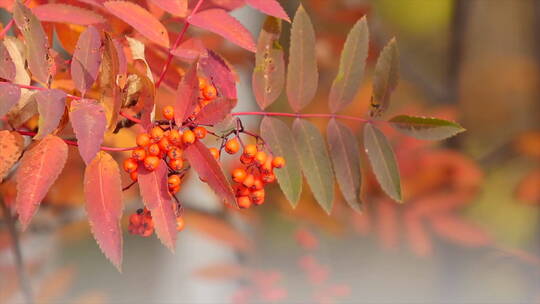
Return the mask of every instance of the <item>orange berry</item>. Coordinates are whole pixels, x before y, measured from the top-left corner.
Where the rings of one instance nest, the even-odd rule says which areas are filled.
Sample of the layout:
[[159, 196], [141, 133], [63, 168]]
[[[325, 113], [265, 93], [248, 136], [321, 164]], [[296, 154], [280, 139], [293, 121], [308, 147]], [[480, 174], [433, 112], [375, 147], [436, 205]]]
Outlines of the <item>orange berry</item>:
[[217, 160], [219, 160], [220, 154], [218, 149], [213, 147], [211, 148], [209, 148], [209, 150], [213, 157]]
[[169, 105], [163, 108], [162, 113], [165, 119], [170, 120], [172, 120], [174, 117], [174, 110], [173, 106]]
[[178, 186], [170, 187], [169, 186], [169, 191], [171, 194], [175, 194], [179, 192], [180, 188], [179, 184]]
[[258, 151], [258, 149], [256, 145], [252, 144], [249, 144], [245, 146], [244, 150], [243, 155], [245, 155], [248, 157], [253, 158], [256, 154]]
[[243, 209], [249, 208], [251, 205], [251, 201], [248, 196], [239, 196], [237, 200], [238, 206]]
[[199, 139], [201, 139], [205, 138], [207, 134], [207, 130], [203, 127], [197, 126], [199, 127], [194, 128], [193, 133], [194, 131], [195, 136]]
[[138, 165], [137, 161], [132, 158], [128, 158], [124, 160], [123, 165], [124, 170], [128, 173], [131, 173], [137, 170], [138, 166]]
[[284, 158], [280, 156], [276, 156], [272, 161], [272, 166], [275, 168], [283, 168], [285, 166], [286, 162]]
[[156, 126], [152, 128], [150, 132], [150, 137], [155, 141], [153, 142], [157, 142], [159, 141], [163, 138], [164, 134], [164, 133], [163, 129], [159, 126]]
[[146, 228], [146, 230], [145, 228], [141, 234], [141, 236], [146, 237], [150, 237], [153, 233], [154, 229], [153, 231], [153, 228], [149, 229], [151, 228]]
[[242, 156], [241, 154], [240, 160], [242, 164], [247, 165], [252, 163], [254, 159], [253, 158], [248, 156], [244, 154]]
[[185, 225], [185, 223], [183, 217], [180, 217], [180, 216], [176, 218], [176, 230], [178, 231], [182, 231]]
[[258, 190], [252, 191], [249, 196], [249, 197], [252, 201], [254, 203], [257, 205], [259, 205], [263, 203], [265, 196], [265, 191], [264, 189], [260, 189]]
[[212, 85], [208, 85], [202, 89], [202, 92], [205, 99], [213, 100], [214, 99], [217, 97], [217, 92], [216, 88]]
[[244, 186], [249, 188], [253, 186], [255, 181], [255, 178], [253, 174], [248, 174], [244, 179], [242, 182], [242, 183]]
[[240, 144], [237, 138], [236, 137], [232, 139], [231, 139], [226, 142], [225, 147], [226, 152], [230, 154], [234, 154], [238, 152], [240, 148]]
[[132, 151], [132, 155], [131, 157], [137, 161], [143, 161], [146, 156], [146, 152], [144, 148], [138, 148]]
[[235, 194], [237, 197], [242, 196], [247, 196], [251, 193], [250, 192], [249, 188], [246, 187], [240, 184], [239, 185], [235, 185], [234, 190], [235, 190]]
[[195, 134], [190, 130], [185, 130], [182, 136], [182, 142], [187, 145], [187, 144], [191, 144], [195, 142], [196, 138]]
[[198, 77], [199, 88], [201, 88], [201, 89], [206, 87], [208, 84], [207, 80], [206, 79], [202, 77]]
[[264, 184], [260, 177], [256, 177], [254, 180], [253, 185], [252, 184], [251, 188], [254, 189], [258, 190], [263, 189], [264, 185]]
[[149, 155], [151, 156], [147, 156], [144, 161], [144, 165], [147, 170], [152, 171], [156, 169], [159, 165], [160, 164], [160, 160], [157, 156], [153, 155]]
[[246, 177], [247, 175], [247, 173], [245, 169], [241, 168], [237, 168], [232, 171], [232, 178], [235, 182], [240, 183], [242, 183]]
[[178, 171], [182, 169], [184, 165], [184, 161], [180, 158], [181, 159], [173, 159], [169, 160], [169, 165], [173, 170]]
[[267, 154], [263, 151], [258, 151], [255, 156], [254, 158], [255, 162], [259, 165], [263, 165], [266, 162], [267, 158]]
[[138, 214], [131, 214], [129, 218], [129, 224], [135, 226], [140, 226], [142, 223], [142, 216]]
[[169, 134], [168, 137], [169, 142], [173, 144], [174, 145], [180, 145], [182, 142], [182, 133], [175, 129], [171, 129]]
[[148, 153], [149, 155], [158, 156], [160, 154], [161, 150], [158, 144], [151, 144], [148, 148]]
[[130, 177], [132, 181], [137, 181], [138, 179], [138, 173], [139, 172], [135, 171], [130, 173]]
[[179, 159], [181, 158], [183, 154], [183, 150], [178, 147], [173, 147], [168, 151], [167, 156], [171, 159]]
[[159, 147], [161, 151], [165, 152], [169, 151], [173, 147], [167, 138], [168, 137], [163, 137], [158, 143]]
[[260, 167], [262, 172], [264, 173], [268, 173], [272, 172], [273, 168], [272, 165], [272, 157], [270, 156], [269, 158], [268, 156], [264, 164]]
[[180, 185], [181, 181], [181, 180], [180, 176], [175, 174], [176, 175], [173, 175], [169, 176], [167, 181], [168, 183], [168, 187], [171, 188], [175, 187]]
[[136, 140], [136, 144], [140, 147], [144, 147], [148, 146], [151, 142], [151, 140], [150, 136], [146, 133], [142, 133], [138, 135], [137, 134]]
[[268, 174], [264, 174], [261, 176], [261, 180], [265, 183], [272, 183], [274, 182], [276, 178], [274, 174], [272, 173], [266, 173]]

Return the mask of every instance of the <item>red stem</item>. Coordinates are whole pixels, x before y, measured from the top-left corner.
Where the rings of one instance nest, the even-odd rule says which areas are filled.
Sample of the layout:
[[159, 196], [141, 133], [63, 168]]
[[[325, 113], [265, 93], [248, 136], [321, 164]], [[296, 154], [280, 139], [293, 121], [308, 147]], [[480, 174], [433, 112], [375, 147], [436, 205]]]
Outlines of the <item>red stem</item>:
[[169, 67], [173, 57], [172, 50], [176, 49], [179, 45], [184, 37], [190, 25], [189, 21], [192, 15], [196, 14], [202, 4], [205, 0], [199, 0], [194, 8], [190, 14], [183, 22], [183, 27], [181, 32], [171, 48], [169, 48], [167, 58], [157, 82], [156, 81], [155, 88], [159, 88], [162, 82]]
[[[137, 147], [120, 148], [103, 146], [102, 145], [101, 150], [105, 151], [109, 151], [118, 152], [135, 150]], [[38, 133], [29, 131], [15, 130], [20, 134], [26, 136], [34, 136]], [[73, 146], [78, 146], [78, 145], [77, 141], [75, 141], [63, 139], [66, 144]]]
[[120, 114], [120, 116], [122, 116], [135, 123], [141, 123], [141, 120], [130, 115], [126, 113], [121, 111]]
[[[28, 89], [42, 91], [49, 90], [48, 88], [40, 87], [35, 86], [25, 85], [14, 83], [4, 81], [0, 81], [0, 83], [9, 83], [18, 87]], [[69, 94], [66, 94], [68, 98], [79, 100], [83, 98], [81, 97]]]
[[344, 115], [332, 114], [301, 114], [293, 113], [271, 112], [234, 112], [230, 114], [233, 116], [278, 116], [282, 117], [305, 118], [332, 118], [350, 120], [358, 121], [366, 123], [374, 121], [357, 117]]
[[5, 27], [0, 33], [0, 39], [3, 38], [13, 25], [14, 23], [14, 19], [11, 19], [7, 25]]

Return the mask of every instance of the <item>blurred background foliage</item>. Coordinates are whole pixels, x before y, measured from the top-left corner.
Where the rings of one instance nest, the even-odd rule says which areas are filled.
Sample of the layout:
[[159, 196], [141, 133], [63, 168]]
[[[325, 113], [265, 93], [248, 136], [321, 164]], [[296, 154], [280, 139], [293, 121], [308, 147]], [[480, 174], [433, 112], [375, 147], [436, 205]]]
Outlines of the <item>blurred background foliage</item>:
[[[354, 214], [338, 194], [332, 216], [326, 216], [305, 186], [299, 207], [293, 211], [280, 192], [273, 188], [264, 206], [246, 211], [230, 212], [221, 209], [212, 193], [193, 176], [188, 180], [181, 197], [187, 207], [186, 230], [180, 233], [176, 255], [172, 255], [154, 237], [146, 239], [126, 234], [124, 248], [124, 273], [118, 273], [103, 257], [90, 234], [83, 209], [82, 187], [79, 181], [83, 167], [77, 153], [71, 153], [70, 163], [42, 206], [30, 231], [22, 236], [23, 253], [38, 303], [187, 302], [191, 303], [252, 302], [339, 303], [343, 302], [426, 303], [540, 303], [540, 104], [539, 100], [540, 36], [540, 2], [534, 0], [303, 0], [303, 4], [311, 16], [318, 36], [317, 49], [321, 75], [318, 98], [306, 111], [312, 113], [326, 113], [328, 90], [338, 68], [338, 58], [348, 30], [362, 15], [367, 14], [372, 34], [367, 79], [359, 91], [357, 101], [345, 111], [350, 115], [366, 116], [371, 93], [370, 74], [380, 48], [393, 36], [397, 37], [401, 54], [401, 83], [394, 95], [388, 118], [401, 112], [458, 120], [468, 131], [448, 141], [436, 143], [407, 139], [387, 128], [399, 160], [406, 204], [397, 205], [385, 197], [369, 174], [365, 160], [363, 185], [364, 213]], [[207, 46], [218, 50], [236, 66], [240, 80], [240, 110], [257, 109], [249, 87], [254, 56], [227, 44], [210, 34], [190, 29], [191, 35], [201, 35]], [[0, 229], [0, 302], [15, 303], [21, 301], [7, 233]], [[263, 16], [248, 7], [234, 13], [256, 36]], [[123, 131], [111, 141], [115, 145], [129, 147], [133, 132]], [[132, 211], [140, 206], [136, 189], [130, 189], [126, 209]], [[295, 0], [282, 0], [282, 4], [291, 17], [299, 3]], [[290, 111], [283, 95], [269, 111]], [[13, 200], [14, 192], [8, 182], [3, 185], [2, 194], [5, 201]], [[157, 96], [164, 103], [173, 95], [163, 89]], [[285, 25], [282, 43], [287, 46], [289, 25]], [[256, 129], [258, 120], [253, 119], [247, 125]], [[327, 122], [315, 120], [322, 131]], [[0, 9], [3, 24], [9, 15]], [[147, 54], [152, 66], [162, 67]], [[361, 126], [352, 124], [357, 132]], [[177, 31], [173, 23], [168, 28]]]

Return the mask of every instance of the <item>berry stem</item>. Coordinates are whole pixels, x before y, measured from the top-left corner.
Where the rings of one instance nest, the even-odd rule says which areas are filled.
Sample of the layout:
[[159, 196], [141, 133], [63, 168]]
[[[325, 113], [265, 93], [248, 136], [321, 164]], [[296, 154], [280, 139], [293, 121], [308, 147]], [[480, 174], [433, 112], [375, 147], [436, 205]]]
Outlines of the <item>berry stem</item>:
[[[132, 147], [122, 148], [112, 147], [102, 146], [100, 149], [104, 151], [111, 151], [116, 152], [129, 151], [137, 149], [139, 147]], [[14, 130], [24, 136], [34, 136], [38, 133], [35, 132], [18, 130]], [[78, 146], [78, 145], [77, 141], [63, 139], [66, 144], [73, 146]]]
[[159, 88], [162, 82], [169, 67], [173, 57], [172, 50], [176, 49], [179, 45], [183, 39], [190, 25], [189, 21], [192, 15], [196, 14], [202, 4], [205, 0], [198, 0], [197, 4], [189, 15], [185, 18], [183, 22], [183, 26], [182, 30], [171, 48], [169, 48], [167, 58], [160, 75], [155, 85], [155, 89]]
[[256, 112], [234, 112], [230, 114], [233, 116], [278, 116], [282, 117], [305, 118], [334, 118], [339, 119], [359, 121], [365, 123], [369, 123], [374, 121], [353, 116], [334, 114], [302, 114], [294, 113], [272, 112], [260, 112], [254, 111]]
[[[15, 22], [13, 18], [6, 24], [6, 26], [4, 28], [0, 33], [0, 39], [2, 39], [4, 37], [14, 24]], [[22, 3], [25, 5], [30, 1], [28, 0], [26, 0]]]
[[122, 116], [133, 122], [138, 124], [141, 123], [141, 120], [130, 115], [122, 111], [120, 111], [120, 116]]
[[[35, 86], [25, 85], [15, 83], [4, 81], [0, 81], [0, 83], [9, 83], [13, 85], [20, 87], [18, 88], [23, 88], [27, 89], [34, 90], [42, 91], [49, 90], [49, 88], [39, 87]], [[69, 94], [66, 94], [68, 98], [79, 100], [83, 98], [81, 97]]]

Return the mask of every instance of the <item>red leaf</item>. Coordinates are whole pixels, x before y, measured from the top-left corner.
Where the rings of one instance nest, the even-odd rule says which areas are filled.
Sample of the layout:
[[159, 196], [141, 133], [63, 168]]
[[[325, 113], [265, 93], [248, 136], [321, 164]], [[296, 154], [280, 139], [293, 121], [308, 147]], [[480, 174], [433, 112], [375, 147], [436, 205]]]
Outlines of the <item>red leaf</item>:
[[174, 106], [174, 113], [175, 121], [177, 125], [181, 125], [188, 116], [192, 114], [198, 102], [199, 92], [199, 84], [197, 74], [197, 70], [198, 62], [194, 62], [184, 76], [182, 80], [179, 84], [177, 89], [176, 100]]
[[122, 191], [120, 171], [118, 165], [111, 155], [101, 151], [88, 165], [85, 170], [84, 177], [84, 189], [86, 204], [86, 209], [92, 232], [100, 248], [105, 255], [115, 266], [120, 272], [122, 261], [122, 231], [120, 225], [123, 210], [122, 199]]
[[206, 182], [226, 204], [233, 206], [237, 206], [235, 196], [229, 183], [224, 175], [220, 166], [214, 158], [207, 147], [199, 141], [194, 142], [196, 143], [190, 145], [185, 149], [184, 154], [188, 161], [198, 174], [200, 178]]
[[229, 99], [237, 99], [236, 82], [234, 74], [225, 61], [217, 54], [210, 50], [206, 50], [208, 51], [208, 57], [201, 59], [200, 63], [201, 67], [206, 75], [210, 78], [213, 84], [217, 89], [220, 94]]
[[[0, 62], [3, 62], [0, 66], [0, 78], [6, 79], [7, 80], [12, 81], [15, 79], [16, 73], [16, 67], [7, 49], [3, 43], [0, 43]], [[2, 107], [1, 104], [0, 107]], [[1, 113], [0, 116], [2, 116]]]
[[38, 106], [38, 111], [40, 115], [39, 120], [39, 129], [37, 134], [33, 139], [41, 139], [56, 129], [65, 110], [65, 105], [66, 93], [58, 89], [53, 89], [49, 90], [41, 91], [34, 95]]
[[107, 122], [105, 112], [101, 104], [94, 100], [86, 99], [73, 101], [71, 107], [71, 111], [69, 115], [71, 123], [77, 138], [79, 153], [87, 165], [92, 161], [100, 149], [106, 129]]
[[49, 52], [49, 43], [45, 32], [40, 22], [28, 7], [24, 6], [20, 1], [16, 1], [14, 6], [13, 15], [15, 22], [22, 33], [25, 41], [25, 45], [26, 49], [28, 66], [33, 75], [34, 78], [45, 84], [48, 83], [52, 73], [52, 64], [51, 55]]
[[144, 167], [140, 166], [138, 170], [138, 181], [141, 195], [146, 207], [150, 210], [155, 226], [157, 235], [163, 244], [174, 253], [177, 234], [176, 227], [176, 218], [174, 210], [174, 202], [168, 190], [167, 181], [167, 168], [165, 163], [161, 161], [157, 169], [153, 171], [147, 171]]
[[39, 20], [47, 22], [69, 23], [81, 25], [88, 25], [105, 22], [105, 19], [100, 15], [90, 10], [75, 6], [59, 3], [48, 3], [32, 8], [32, 12], [37, 16]]
[[19, 159], [21, 155], [24, 148], [24, 140], [20, 134], [16, 132], [11, 132], [3, 129], [0, 133], [0, 147], [1, 151], [0, 156], [0, 183], [2, 182], [3, 178], [5, 178], [11, 169]]
[[246, 3], [251, 6], [266, 14], [282, 19], [290, 23], [290, 19], [286, 12], [283, 9], [279, 3], [275, 0], [246, 0]]
[[114, 15], [134, 28], [151, 41], [166, 48], [169, 48], [169, 39], [166, 28], [150, 13], [139, 5], [125, 1], [109, 1], [104, 3], [104, 6]]
[[207, 125], [214, 125], [224, 120], [226, 117], [236, 105], [236, 100], [229, 100], [222, 98], [218, 98], [220, 99], [215, 100], [209, 104], [202, 108], [198, 115], [196, 116], [195, 121], [200, 124]]
[[95, 27], [89, 26], [80, 36], [76, 46], [76, 48], [72, 58], [71, 67], [71, 74], [76, 88], [84, 95], [87, 89], [91, 88], [97, 78], [101, 62], [102, 44], [101, 38], [99, 33]]
[[256, 51], [255, 43], [251, 34], [239, 21], [230, 15], [223, 9], [208, 9], [191, 16], [190, 23], [194, 25], [205, 29], [220, 35], [231, 42], [252, 52]]
[[181, 17], [185, 17], [187, 14], [188, 4], [188, 0], [151, 0], [152, 2], [162, 9], [172, 14], [173, 15]]
[[[20, 89], [18, 86], [8, 83], [0, 83], [0, 117], [2, 117], [10, 111], [12, 107], [16, 105], [20, 98], [21, 94]], [[0, 53], [1, 49], [2, 43], [0, 43]]]
[[171, 51], [172, 54], [182, 59], [189, 61], [208, 56], [207, 51], [201, 39], [195, 38], [191, 38], [180, 44], [177, 48]]
[[67, 160], [68, 152], [68, 148], [65, 142], [61, 139], [53, 135], [48, 135], [25, 153], [20, 162], [16, 177], [17, 185], [16, 210], [19, 215], [19, 219], [22, 224], [23, 230], [27, 228], [33, 216], [44, 197], [61, 172]]
[[479, 227], [465, 220], [459, 218], [453, 215], [437, 215], [430, 218], [433, 228], [437, 234], [450, 240], [466, 246], [475, 247], [485, 246], [491, 243], [492, 241], [491, 237]]

